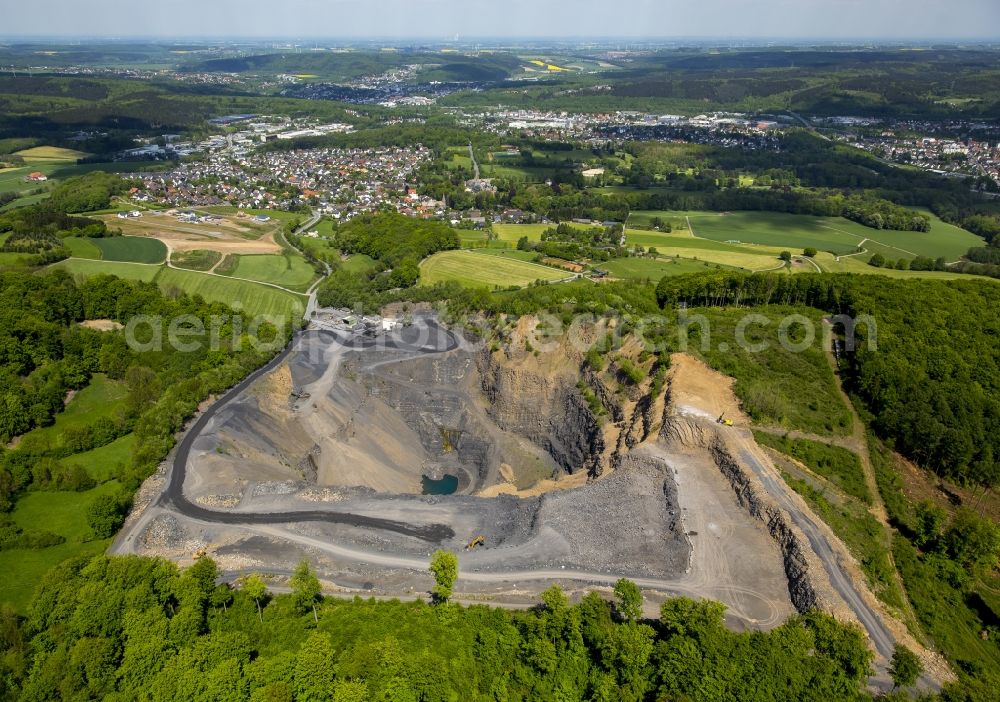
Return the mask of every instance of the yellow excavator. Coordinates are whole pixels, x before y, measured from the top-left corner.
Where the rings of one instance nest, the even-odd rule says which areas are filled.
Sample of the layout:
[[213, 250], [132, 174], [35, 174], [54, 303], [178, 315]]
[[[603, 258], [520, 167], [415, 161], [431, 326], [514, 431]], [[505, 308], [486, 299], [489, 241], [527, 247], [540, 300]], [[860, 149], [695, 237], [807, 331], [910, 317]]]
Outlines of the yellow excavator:
[[734, 422], [730, 419], [726, 419], [724, 414], [717, 419], [717, 423], [725, 426], [730, 427], [734, 426]]
[[214, 544], [208, 544], [195, 551], [192, 555], [192, 559], [196, 561], [202, 558], [207, 556], [210, 551], [214, 548]]
[[479, 535], [470, 541], [466, 547], [466, 550], [469, 551], [476, 549], [476, 548], [485, 544], [485, 536]]

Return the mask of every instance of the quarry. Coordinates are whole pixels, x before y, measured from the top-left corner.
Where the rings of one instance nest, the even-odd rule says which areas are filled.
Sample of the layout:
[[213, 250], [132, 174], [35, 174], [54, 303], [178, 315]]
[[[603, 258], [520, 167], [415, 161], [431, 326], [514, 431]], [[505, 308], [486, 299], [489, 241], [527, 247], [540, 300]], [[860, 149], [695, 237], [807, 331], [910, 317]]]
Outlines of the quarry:
[[[643, 589], [649, 617], [666, 597], [680, 595], [717, 599], [727, 606], [727, 622], [735, 628], [770, 629], [797, 613], [817, 607], [863, 625], [883, 661], [899, 634], [857, 574], [857, 564], [829, 530], [784, 483], [765, 452], [757, 446], [732, 391], [732, 382], [687, 354], [674, 354], [660, 388], [649, 377], [637, 384], [624, 382], [614, 359], [601, 372], [589, 366], [576, 348], [558, 341], [534, 350], [528, 337], [537, 322], [527, 317], [507, 322], [503, 334], [491, 339], [448, 330], [427, 312], [406, 325], [374, 336], [326, 329], [304, 330], [278, 358], [202, 411], [162, 467], [140, 490], [133, 512], [113, 547], [114, 552], [164, 556], [185, 565], [208, 553], [232, 580], [252, 571], [266, 575], [277, 588], [302, 557], [310, 560], [329, 591], [379, 597], [425, 598], [432, 582], [426, 566], [431, 552], [442, 547], [460, 554], [457, 600], [529, 607], [540, 592], [556, 581], [574, 597], [628, 576]], [[626, 338], [616, 357], [644, 359], [638, 343]], [[596, 327], [587, 332], [595, 339], [606, 330]]]

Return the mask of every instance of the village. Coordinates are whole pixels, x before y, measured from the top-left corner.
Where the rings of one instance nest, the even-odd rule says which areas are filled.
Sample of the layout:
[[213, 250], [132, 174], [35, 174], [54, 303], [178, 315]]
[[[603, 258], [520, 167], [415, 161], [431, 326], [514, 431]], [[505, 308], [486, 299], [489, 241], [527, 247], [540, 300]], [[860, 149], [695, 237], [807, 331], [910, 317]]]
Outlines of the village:
[[837, 137], [842, 140], [888, 161], [906, 164], [941, 174], [958, 177], [968, 177], [980, 179], [982, 185], [992, 192], [998, 192], [1000, 181], [1000, 145], [995, 140], [964, 138], [942, 135], [930, 136], [926, 127], [914, 136], [912, 131], [917, 125], [902, 124], [880, 130], [875, 133], [852, 133]]
[[132, 193], [133, 200], [175, 207], [230, 205], [245, 209], [270, 209], [295, 210], [308, 206], [317, 212], [337, 220], [346, 221], [358, 215], [390, 209], [412, 216], [445, 216], [445, 205], [437, 200], [419, 195], [409, 186], [420, 166], [430, 161], [431, 153], [428, 149], [419, 146], [405, 149], [316, 149], [285, 151], [218, 151], [201, 160], [183, 162], [171, 171], [141, 174], [142, 186]]

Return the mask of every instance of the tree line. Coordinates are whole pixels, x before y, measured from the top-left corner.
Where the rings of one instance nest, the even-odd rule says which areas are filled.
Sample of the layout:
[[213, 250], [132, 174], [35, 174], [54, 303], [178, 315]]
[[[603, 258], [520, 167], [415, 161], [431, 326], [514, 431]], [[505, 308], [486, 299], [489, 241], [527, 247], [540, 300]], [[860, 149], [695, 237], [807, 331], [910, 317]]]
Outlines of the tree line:
[[309, 563], [301, 563], [290, 580], [291, 594], [272, 595], [261, 577], [250, 574], [238, 580], [238, 589], [220, 581], [217, 565], [205, 556], [184, 571], [169, 562], [149, 558], [102, 556], [65, 562], [45, 577], [24, 618], [0, 609], [0, 697], [33, 700], [93, 698], [168, 700], [513, 700], [557, 699], [620, 700], [688, 699], [693, 702], [735, 699], [764, 702], [793, 699], [863, 700], [872, 658], [861, 629], [817, 612], [794, 616], [773, 631], [733, 633], [724, 626], [725, 607], [717, 602], [674, 599], [663, 604], [656, 619], [642, 619], [642, 594], [629, 581], [619, 581], [611, 603], [593, 592], [574, 605], [557, 585], [547, 589], [533, 610], [509, 611], [480, 605], [464, 607], [448, 601], [451, 566], [439, 558], [435, 603], [324, 598]]
[[877, 323], [877, 348], [865, 324], [857, 327], [859, 347], [849, 354], [848, 384], [857, 393], [873, 416], [872, 425], [878, 434], [903, 454], [939, 474], [964, 483], [993, 487], [1000, 478], [1000, 437], [994, 429], [1000, 425], [1000, 349], [993, 339], [1000, 329], [1000, 288], [990, 281], [955, 281], [897, 280], [874, 276], [820, 275], [783, 276], [772, 274], [715, 273], [664, 279], [657, 286], [657, 299], [664, 308], [675, 309], [677, 305], [750, 307], [777, 304], [807, 305], [837, 315], [871, 315]]
[[[16, 448], [0, 448], [0, 513], [11, 510], [19, 494], [29, 490], [77, 490], [92, 487], [93, 479], [73, 466], [71, 456], [105, 445], [130, 432], [135, 436], [135, 449], [117, 477], [129, 495], [148, 476], [173, 445], [175, 434], [206, 397], [229, 388], [267, 360], [269, 352], [257, 349], [245, 332], [234, 337], [234, 329], [247, 329], [248, 319], [219, 303], [206, 303], [200, 296], [166, 295], [154, 284], [128, 281], [101, 275], [76, 284], [64, 271], [55, 270], [43, 276], [19, 272], [0, 272], [0, 444], [22, 435]], [[193, 328], [189, 340], [202, 342], [197, 350], [181, 352], [164, 343], [161, 349], [135, 350], [127, 345], [123, 331], [98, 331], [80, 326], [84, 320], [112, 320], [124, 325], [137, 314], [159, 318], [164, 326], [182, 315], [191, 315], [204, 326], [200, 334]], [[68, 391], [85, 388], [98, 372], [125, 387], [126, 397], [116, 411], [50, 437], [27, 433], [34, 428], [51, 426], [64, 407]], [[223, 321], [218, 327], [219, 347], [213, 350], [209, 344], [213, 318]], [[264, 324], [259, 333], [262, 339], [272, 340], [277, 331]]]

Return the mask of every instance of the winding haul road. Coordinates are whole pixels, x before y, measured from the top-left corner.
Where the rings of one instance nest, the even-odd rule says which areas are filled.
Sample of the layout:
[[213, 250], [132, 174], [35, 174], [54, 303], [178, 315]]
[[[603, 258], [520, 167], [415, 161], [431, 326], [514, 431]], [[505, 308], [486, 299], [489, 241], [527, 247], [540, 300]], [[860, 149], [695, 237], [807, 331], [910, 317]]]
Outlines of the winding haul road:
[[[185, 496], [183, 488], [194, 443], [217, 414], [260, 378], [276, 369], [296, 348], [306, 332], [297, 332], [286, 348], [227, 392], [192, 424], [179, 443], [170, 468], [169, 481], [154, 505], [200, 522], [243, 526], [249, 532], [302, 544], [330, 554], [362, 563], [421, 571], [426, 569], [426, 561], [419, 558], [363, 551], [307, 536], [281, 527], [302, 522], [321, 522], [388, 531], [423, 540], [431, 546], [454, 538], [454, 531], [448, 524], [438, 523], [420, 525], [333, 510], [294, 510], [275, 512], [237, 512], [208, 509], [193, 503]], [[880, 656], [889, 659], [893, 653], [895, 638], [855, 586], [850, 575], [842, 569], [832, 546], [813, 519], [790, 498], [787, 488], [747, 450], [740, 457], [761, 480], [767, 490], [806, 535], [812, 549], [823, 563], [833, 586], [862, 623]], [[442, 354], [458, 348], [460, 342], [453, 333], [426, 319], [421, 322], [427, 329], [438, 332], [438, 345], [410, 343], [401, 337], [366, 338], [327, 331], [315, 332], [358, 350], [380, 348], [420, 354]], [[536, 570], [461, 573], [463, 582], [504, 583], [546, 580], [564, 580], [609, 586], [619, 578], [617, 574], [566, 569], [540, 569]], [[683, 579], [633, 578], [640, 587], [674, 595], [706, 596], [704, 587]], [[767, 616], [754, 618], [732, 607], [733, 614], [757, 626], [774, 626], [781, 622], [777, 610], [759, 593], [729, 582], [721, 589], [755, 599], [771, 610]], [[125, 552], [145, 520], [140, 520], [120, 533], [112, 551]], [[885, 682], [877, 677], [874, 683], [881, 687]], [[722, 591], [707, 595], [719, 597]]]
[[[271, 360], [228, 391], [216, 402], [202, 413], [181, 439], [171, 466], [169, 482], [157, 502], [159, 506], [168, 507], [185, 516], [205, 522], [239, 525], [268, 525], [315, 521], [384, 530], [418, 538], [432, 543], [439, 543], [454, 536], [452, 528], [445, 524], [414, 525], [396, 521], [330, 510], [306, 510], [265, 513], [236, 512], [207, 509], [192, 502], [185, 496], [183, 489], [187, 474], [191, 451], [194, 443], [219, 411], [235, 399], [259, 378], [271, 372], [287, 359], [302, 335], [301, 331], [295, 335], [289, 345]], [[398, 338], [386, 336], [380, 339], [352, 337], [354, 349], [370, 349], [379, 344], [381, 348], [427, 354], [446, 353], [458, 347], [458, 341], [454, 334], [442, 328], [430, 319], [424, 323], [444, 337], [445, 345], [437, 347], [416, 346]], [[332, 332], [319, 332], [324, 335], [336, 338], [338, 343], [345, 344], [344, 336]]]
[[767, 471], [749, 451], [742, 451], [741, 457], [746, 465], [750, 466], [764, 486], [807, 537], [811, 548], [823, 563], [830, 579], [831, 584], [858, 618], [868, 633], [878, 653], [888, 659], [893, 655], [895, 639], [880, 617], [865, 600], [854, 585], [853, 580], [839, 565], [837, 555], [817, 524], [790, 499], [787, 486], [783, 482], [779, 483], [771, 471]]

